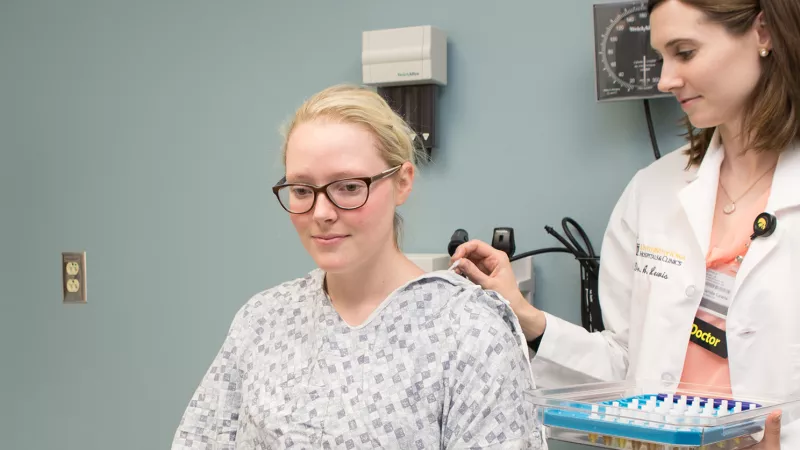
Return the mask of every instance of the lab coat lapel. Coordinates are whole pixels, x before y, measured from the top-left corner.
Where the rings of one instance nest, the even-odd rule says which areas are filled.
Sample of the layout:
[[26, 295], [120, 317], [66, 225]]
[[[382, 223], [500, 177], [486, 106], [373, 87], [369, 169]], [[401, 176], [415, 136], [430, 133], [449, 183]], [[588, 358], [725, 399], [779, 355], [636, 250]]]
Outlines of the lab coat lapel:
[[696, 172], [687, 172], [688, 185], [680, 191], [679, 198], [685, 212], [703, 256], [708, 254], [713, 217], [716, 200], [719, 170], [723, 157], [723, 152], [719, 145], [719, 138], [716, 133], [712, 139], [705, 156]]
[[752, 271], [774, 248], [780, 240], [785, 228], [780, 225], [781, 213], [787, 209], [800, 205], [800, 151], [800, 146], [794, 145], [781, 154], [773, 178], [772, 186], [766, 209], [766, 211], [776, 216], [778, 223], [772, 235], [765, 238], [756, 238], [752, 243], [737, 274], [734, 293], [737, 291], [747, 277]]

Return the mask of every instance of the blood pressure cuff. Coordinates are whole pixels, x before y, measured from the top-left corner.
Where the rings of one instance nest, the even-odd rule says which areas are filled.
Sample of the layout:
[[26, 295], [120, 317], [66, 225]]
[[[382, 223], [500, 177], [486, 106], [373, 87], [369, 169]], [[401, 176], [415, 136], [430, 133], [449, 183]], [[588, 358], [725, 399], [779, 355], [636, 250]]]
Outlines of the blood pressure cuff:
[[690, 341], [723, 358], [728, 359], [727, 348], [726, 335], [725, 331], [718, 328], [696, 317], [692, 326]]

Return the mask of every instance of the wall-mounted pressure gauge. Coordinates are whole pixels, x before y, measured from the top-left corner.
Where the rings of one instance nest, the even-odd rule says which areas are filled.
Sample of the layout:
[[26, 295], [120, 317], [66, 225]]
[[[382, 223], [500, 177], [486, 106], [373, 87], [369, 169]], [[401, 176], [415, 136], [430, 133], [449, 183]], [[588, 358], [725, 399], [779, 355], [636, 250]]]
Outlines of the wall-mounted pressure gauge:
[[661, 62], [650, 45], [650, 27], [646, 1], [630, 2], [594, 4], [595, 72], [597, 101], [602, 101], [655, 98], [670, 95], [659, 92], [657, 88], [661, 70]]

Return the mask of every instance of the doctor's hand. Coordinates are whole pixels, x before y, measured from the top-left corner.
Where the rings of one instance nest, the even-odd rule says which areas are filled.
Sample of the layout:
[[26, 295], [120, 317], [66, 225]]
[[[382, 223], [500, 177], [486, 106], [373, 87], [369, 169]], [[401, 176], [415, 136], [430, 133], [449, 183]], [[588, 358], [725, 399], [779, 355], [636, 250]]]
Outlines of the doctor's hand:
[[781, 448], [780, 444], [781, 424], [781, 411], [773, 411], [766, 419], [765, 430], [763, 440], [754, 446], [749, 448], [753, 450], [780, 450]]
[[466, 275], [470, 280], [485, 289], [495, 291], [508, 300], [519, 321], [528, 342], [544, 334], [546, 319], [544, 313], [531, 305], [520, 292], [507, 254], [480, 240], [472, 240], [457, 247], [451, 259], [451, 263], [460, 260], [455, 272]]

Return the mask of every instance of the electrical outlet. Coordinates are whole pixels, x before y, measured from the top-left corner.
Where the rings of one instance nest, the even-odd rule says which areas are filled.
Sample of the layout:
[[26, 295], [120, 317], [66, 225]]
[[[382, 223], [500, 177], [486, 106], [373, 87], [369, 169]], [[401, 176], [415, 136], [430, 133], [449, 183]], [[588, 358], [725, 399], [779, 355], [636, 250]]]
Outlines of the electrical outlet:
[[62, 273], [63, 303], [87, 303], [86, 292], [87, 287], [86, 282], [86, 256], [85, 252], [62, 252]]

